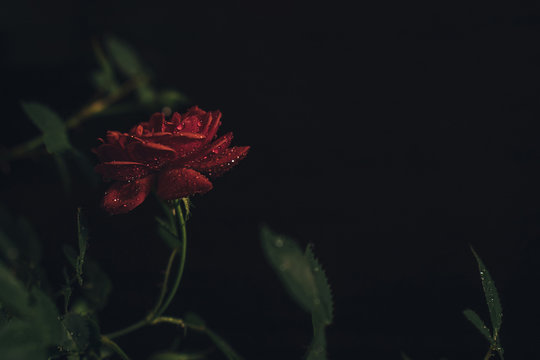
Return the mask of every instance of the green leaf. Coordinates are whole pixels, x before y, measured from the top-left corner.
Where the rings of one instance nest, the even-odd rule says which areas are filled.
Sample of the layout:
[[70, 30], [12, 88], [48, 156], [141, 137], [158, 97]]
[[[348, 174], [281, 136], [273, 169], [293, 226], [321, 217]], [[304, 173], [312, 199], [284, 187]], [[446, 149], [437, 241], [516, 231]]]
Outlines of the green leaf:
[[493, 337], [498, 340], [498, 335], [501, 327], [502, 321], [502, 307], [500, 302], [499, 297], [495, 284], [490, 275], [487, 269], [482, 261], [471, 245], [471, 248], [473, 254], [477, 261], [480, 273], [483, 288], [491, 319], [491, 323], [493, 328]]
[[241, 360], [242, 358], [241, 356], [237, 354], [227, 342], [225, 342], [223, 338], [222, 338], [212, 331], [206, 328], [205, 332], [223, 354], [230, 360]]
[[77, 253], [71, 245], [67, 244], [63, 244], [62, 249], [65, 256], [68, 261], [73, 267], [75, 270], [77, 266]]
[[162, 352], [153, 355], [148, 359], [151, 360], [196, 360], [205, 359], [207, 354], [207, 352], [188, 353], [184, 352], [183, 353], [169, 352]]
[[156, 101], [157, 95], [155, 90], [151, 85], [147, 84], [141, 84], [137, 89], [137, 93], [139, 100], [140, 103], [146, 105], [154, 105]]
[[195, 330], [204, 332], [214, 343], [223, 354], [230, 360], [242, 360], [242, 357], [239, 356], [225, 340], [215, 333], [206, 327], [204, 320], [196, 314], [191, 312], [189, 312], [184, 315], [183, 320], [186, 328], [191, 328]]
[[401, 354], [402, 360], [412, 360], [410, 357], [405, 354], [406, 353], [401, 352]]
[[306, 358], [308, 360], [326, 360], [326, 346], [325, 327], [325, 323], [323, 322], [314, 314], [312, 318], [313, 324], [314, 334], [313, 339], [308, 351]]
[[68, 194], [71, 192], [71, 178], [69, 170], [66, 162], [63, 156], [58, 154], [54, 154], [53, 157], [55, 161], [63, 188], [65, 193]]
[[463, 311], [464, 316], [472, 323], [489, 342], [490, 344], [494, 344], [495, 342], [493, 339], [490, 331], [482, 320], [477, 313], [470, 309], [467, 309]]
[[112, 282], [108, 276], [101, 268], [97, 262], [93, 261], [89, 261], [86, 263], [85, 272], [86, 276], [85, 283], [82, 289], [82, 293], [90, 308], [95, 312], [103, 309], [107, 302], [112, 289]]
[[20, 281], [12, 274], [10, 270], [1, 263], [0, 264], [0, 304], [8, 310], [14, 311], [18, 315], [29, 314], [29, 294]]
[[81, 208], [77, 208], [77, 213], [78, 238], [79, 254], [76, 259], [76, 275], [80, 286], [84, 285], [83, 284], [83, 279], [82, 277], [85, 258], [87, 247], [88, 236], [88, 232], [86, 223], [86, 219], [83, 214]]
[[32, 289], [31, 293], [31, 297], [33, 300], [30, 317], [35, 326], [41, 330], [43, 342], [46, 345], [55, 345], [61, 342], [63, 335], [62, 327], [59, 318], [58, 310], [52, 300], [44, 293], [40, 290], [36, 289]]
[[0, 256], [5, 260], [11, 264], [14, 264], [17, 260], [19, 256], [19, 251], [13, 242], [10, 238], [4, 231], [0, 230]]
[[86, 318], [78, 314], [69, 313], [65, 316], [62, 322], [65, 329], [67, 338], [68, 340], [65, 346], [68, 350], [75, 351], [79, 351], [84, 352], [88, 347], [90, 343], [90, 330]]
[[6, 324], [0, 327], [0, 358], [3, 360], [37, 360], [46, 359], [46, 348], [43, 343], [40, 329], [36, 328], [32, 323], [19, 319], [13, 319]]
[[318, 297], [314, 309], [314, 316], [318, 316], [325, 325], [329, 325], [333, 320], [333, 302], [331, 290], [325, 273], [318, 261], [315, 257], [311, 245], [308, 245], [305, 252], [305, 255], [308, 261], [315, 280], [315, 285], [317, 289]]
[[201, 317], [196, 314], [192, 312], [189, 312], [184, 315], [183, 320], [186, 327], [190, 327], [202, 329], [205, 328], [206, 325], [204, 321]]
[[315, 278], [311, 270], [310, 263], [295, 241], [285, 236], [276, 234], [266, 227], [261, 230], [261, 238], [263, 249], [268, 260], [280, 278], [286, 289], [294, 300], [305, 310], [312, 313], [316, 305], [320, 304], [320, 299], [315, 282]]
[[32, 225], [26, 218], [22, 217], [18, 217], [15, 223], [17, 230], [17, 241], [20, 251], [28, 261], [34, 265], [40, 264], [41, 259], [41, 255], [42, 249], [41, 244], [34, 229]]
[[96, 71], [92, 74], [92, 80], [94, 84], [99, 90], [111, 93], [117, 90], [119, 86], [116, 79], [113, 68], [109, 60], [106, 56], [103, 50], [97, 41], [93, 41], [92, 46], [93, 44], [94, 53], [99, 64], [101, 69]]
[[63, 152], [71, 148], [65, 125], [59, 115], [46, 106], [38, 103], [26, 102], [22, 102], [22, 108], [35, 125], [43, 132], [43, 140], [48, 152], [52, 154]]
[[7, 359], [20, 360], [43, 359], [47, 348], [61, 342], [62, 334], [57, 310], [51, 299], [40, 290], [34, 288], [29, 294], [19, 281], [2, 265], [0, 265], [0, 301], [2, 305], [16, 311], [16, 315], [0, 327], [0, 359]]
[[93, 187], [97, 187], [99, 182], [97, 174], [94, 170], [94, 166], [87, 156], [82, 153], [73, 147], [67, 155], [71, 158], [70, 159], [79, 170], [82, 175], [88, 184]]
[[114, 37], [110, 37], [106, 39], [106, 43], [107, 49], [112, 59], [117, 66], [120, 71], [125, 75], [129, 77], [134, 77], [143, 73], [143, 68], [138, 56], [134, 50], [126, 43]]
[[155, 218], [158, 223], [158, 229], [157, 227], [158, 234], [165, 243], [172, 249], [178, 248], [180, 245], [180, 241], [176, 233], [177, 232], [175, 228], [170, 226], [165, 220], [159, 217]]
[[67, 272], [67, 271], [66, 267], [63, 267], [63, 273], [65, 284], [61, 291], [62, 295], [64, 295], [64, 312], [66, 313], [68, 312], [71, 296], [73, 291], [71, 285], [71, 280]]
[[157, 98], [160, 105], [165, 106], [173, 107], [184, 104], [188, 103], [187, 97], [183, 94], [175, 90], [163, 90], [158, 93]]

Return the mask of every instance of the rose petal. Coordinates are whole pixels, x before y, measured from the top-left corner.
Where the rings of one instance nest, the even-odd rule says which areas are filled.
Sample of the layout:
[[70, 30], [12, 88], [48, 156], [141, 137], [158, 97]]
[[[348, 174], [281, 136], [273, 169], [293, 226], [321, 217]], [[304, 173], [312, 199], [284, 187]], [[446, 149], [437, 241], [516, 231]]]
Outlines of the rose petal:
[[174, 162], [175, 167], [183, 166], [184, 164], [194, 162], [201, 162], [202, 159], [206, 159], [208, 155], [212, 153], [217, 154], [221, 153], [226, 150], [229, 146], [233, 138], [233, 133], [229, 132], [211, 144], [202, 149], [198, 151], [194, 152], [188, 156], [181, 158], [177, 161]]
[[104, 179], [107, 179], [123, 181], [129, 181], [141, 178], [146, 176], [150, 173], [150, 169], [145, 165], [141, 163], [126, 161], [110, 161], [112, 162], [107, 162], [96, 165], [95, 170], [97, 173], [101, 174]]
[[114, 182], [111, 186], [105, 193], [102, 204], [103, 208], [109, 213], [113, 215], [126, 213], [132, 210], [141, 204], [145, 199], [149, 193], [153, 182], [154, 177], [153, 175], [129, 182]]
[[176, 151], [172, 148], [158, 143], [148, 142], [133, 142], [126, 147], [132, 159], [136, 162], [142, 163], [154, 169], [158, 169], [165, 164], [176, 158]]
[[211, 182], [206, 177], [194, 170], [182, 168], [175, 168], [160, 172], [158, 179], [157, 190], [158, 196], [165, 200], [171, 200], [190, 196], [195, 194], [208, 192], [213, 187]]
[[221, 153], [228, 148], [233, 138], [233, 133], [229, 132], [218, 139], [211, 144], [210, 145], [208, 150], [209, 154], [211, 152], [217, 154]]
[[157, 112], [152, 115], [149, 121], [149, 130], [152, 130], [156, 132], [161, 132], [164, 130], [165, 116], [163, 113]]
[[167, 146], [173, 149], [176, 153], [178, 158], [182, 158], [192, 153], [201, 147], [203, 143], [203, 139], [197, 139], [181, 136], [176, 136], [169, 133], [157, 133], [152, 136], [144, 139], [150, 142]]
[[205, 128], [202, 133], [206, 135], [206, 139], [205, 143], [208, 143], [213, 140], [213, 139], [216, 135], [219, 128], [221, 124], [221, 119], [222, 113], [218, 110], [216, 111], [209, 112], [208, 122], [206, 124]]
[[212, 152], [201, 159], [188, 163], [186, 166], [207, 174], [210, 176], [219, 176], [233, 167], [248, 154], [249, 146], [244, 147], [234, 147], [223, 150], [217, 154]]
[[126, 134], [116, 131], [107, 131], [107, 133], [105, 139], [108, 144], [117, 144], [121, 146], [122, 147], [124, 146], [129, 136]]
[[120, 161], [126, 161], [130, 160], [129, 155], [126, 150], [122, 148], [119, 144], [103, 144], [92, 150], [98, 157], [101, 162]]

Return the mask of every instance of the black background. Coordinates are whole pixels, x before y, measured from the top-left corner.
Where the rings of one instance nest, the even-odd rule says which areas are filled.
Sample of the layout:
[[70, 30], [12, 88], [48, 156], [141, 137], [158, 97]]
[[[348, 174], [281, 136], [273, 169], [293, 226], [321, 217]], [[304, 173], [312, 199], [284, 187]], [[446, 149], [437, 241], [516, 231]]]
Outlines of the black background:
[[[194, 199], [194, 214], [190, 221], [188, 264], [179, 295], [169, 312], [180, 317], [187, 309], [198, 313], [248, 359], [300, 359], [311, 339], [311, 320], [288, 297], [262, 255], [258, 232], [263, 223], [306, 244], [310, 241], [326, 270], [335, 295], [335, 323], [327, 329], [329, 358], [399, 359], [402, 350], [414, 359], [479, 359], [486, 353], [487, 343], [460, 313], [469, 306], [488, 319], [476, 266], [467, 244], [473, 244], [497, 281], [505, 311], [502, 339], [508, 360], [537, 357], [539, 231], [538, 170], [540, 158], [538, 135], [540, 10], [534, 1], [495, 2], [446, 2], [361, 4], [232, 1], [212, 3], [192, 2], [42, 2], [28, 0], [1, 6], [2, 144], [6, 149], [38, 133], [19, 107], [19, 100], [43, 102], [68, 117], [95, 95], [88, 76], [97, 67], [90, 41], [112, 34], [130, 43], [153, 72], [156, 86], [177, 88], [203, 109], [223, 111], [222, 132], [235, 131], [234, 145], [251, 145], [250, 154], [238, 167], [214, 182], [214, 191]], [[148, 201], [128, 215], [109, 217], [97, 206], [105, 184], [93, 189], [81, 178], [70, 197], [64, 194], [53, 162], [43, 157], [13, 162], [2, 178], [2, 201], [15, 212], [31, 218], [45, 245], [45, 264], [52, 278], [60, 277], [62, 243], [75, 242], [75, 208], [83, 205], [89, 217], [91, 237], [89, 256], [99, 261], [111, 276], [114, 287], [108, 307], [101, 314], [102, 331], [110, 332], [141, 318], [154, 302], [168, 249], [153, 235], [155, 203]], [[107, 129], [125, 130], [148, 117], [151, 112], [92, 120], [70, 133], [72, 142], [95, 162], [90, 150]], [[145, 359], [153, 350], [166, 348], [175, 330], [165, 327], [142, 330], [118, 341], [134, 359]]]

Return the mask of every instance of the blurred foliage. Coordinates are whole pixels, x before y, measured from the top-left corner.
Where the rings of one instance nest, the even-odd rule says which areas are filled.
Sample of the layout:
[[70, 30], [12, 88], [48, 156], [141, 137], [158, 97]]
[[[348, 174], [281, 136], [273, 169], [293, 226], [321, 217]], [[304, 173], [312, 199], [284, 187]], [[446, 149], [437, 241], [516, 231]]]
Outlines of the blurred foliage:
[[326, 360], [326, 346], [325, 327], [331, 324], [333, 320], [333, 302], [330, 287], [323, 269], [313, 254], [312, 246], [308, 246], [303, 253], [298, 244], [291, 238], [272, 232], [268, 227], [263, 227], [261, 234], [262, 247], [269, 262], [276, 272], [288, 292], [298, 305], [311, 314], [313, 327], [313, 339], [306, 356], [307, 360]]
[[478, 264], [478, 266], [484, 293], [490, 316], [492, 329], [491, 330], [486, 326], [484, 322], [477, 313], [470, 309], [463, 310], [464, 315], [479, 331], [488, 341], [490, 345], [489, 351], [486, 357], [487, 359], [491, 353], [497, 352], [501, 360], [504, 360], [504, 351], [501, 344], [500, 335], [500, 331], [502, 323], [502, 308], [497, 290], [494, 282], [488, 270], [479, 256], [471, 246], [471, 250]]

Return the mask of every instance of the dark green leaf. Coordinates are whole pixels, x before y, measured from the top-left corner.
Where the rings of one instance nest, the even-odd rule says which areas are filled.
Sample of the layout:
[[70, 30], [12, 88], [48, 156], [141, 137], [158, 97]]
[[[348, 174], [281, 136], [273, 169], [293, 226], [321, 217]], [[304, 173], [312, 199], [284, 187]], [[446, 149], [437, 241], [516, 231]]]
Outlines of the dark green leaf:
[[61, 342], [63, 333], [57, 309], [52, 300], [43, 292], [37, 289], [33, 289], [31, 292], [32, 303], [31, 312], [31, 319], [35, 326], [41, 330], [43, 342], [46, 345], [55, 345]]
[[107, 304], [108, 298], [112, 288], [112, 284], [110, 279], [107, 275], [101, 268], [97, 262], [93, 261], [87, 261], [85, 270], [86, 278], [85, 283], [82, 289], [83, 295], [88, 304], [92, 310], [97, 311], [101, 310]]
[[181, 353], [171, 352], [163, 352], [152, 355], [149, 359], [150, 360], [196, 360], [205, 359], [207, 354], [207, 352], [190, 353], [184, 353], [186, 352]]
[[72, 246], [68, 244], [64, 244], [62, 248], [64, 254], [69, 263], [73, 266], [75, 270], [77, 266], [77, 253]]
[[35, 265], [39, 264], [41, 260], [41, 250], [42, 252], [41, 244], [35, 232], [33, 227], [27, 219], [23, 217], [19, 217], [16, 221], [17, 232], [18, 236], [17, 238], [18, 246], [21, 251], [26, 259], [31, 263]]
[[325, 327], [325, 323], [317, 319], [314, 313], [312, 318], [313, 322], [314, 336], [306, 357], [307, 360], [326, 360], [326, 346]]
[[165, 220], [159, 217], [156, 217], [156, 221], [158, 222], [158, 229], [157, 227], [158, 234], [162, 239], [170, 248], [174, 249], [180, 247], [180, 241], [176, 233], [177, 232], [175, 228], [170, 226]]
[[71, 280], [69, 276], [65, 267], [63, 267], [63, 273], [65, 284], [61, 292], [64, 296], [64, 312], [67, 313], [69, 308], [70, 301], [72, 293]]
[[146, 105], [154, 105], [156, 101], [157, 97], [155, 90], [151, 85], [147, 84], [141, 84], [137, 89], [137, 93], [139, 100], [140, 103]]
[[468, 309], [467, 309], [463, 311], [464, 316], [472, 323], [489, 342], [490, 344], [494, 344], [494, 341], [491, 335], [491, 333], [477, 313], [472, 310]]
[[164, 90], [158, 93], [158, 102], [163, 106], [175, 107], [176, 106], [188, 103], [188, 100], [186, 96], [179, 92], [174, 90]]
[[499, 297], [495, 284], [483, 262], [473, 248], [471, 246], [471, 249], [477, 261], [480, 273], [483, 288], [484, 292], [490, 315], [491, 321], [493, 328], [493, 337], [497, 340], [502, 321], [502, 307], [500, 302]]
[[65, 125], [60, 117], [48, 107], [41, 104], [28, 102], [23, 102], [22, 105], [23, 109], [27, 115], [32, 121], [43, 133], [43, 140], [48, 152], [52, 154], [55, 153], [60, 153], [71, 148]]
[[5, 360], [37, 360], [46, 359], [46, 347], [43, 343], [40, 329], [35, 327], [33, 323], [19, 319], [12, 319], [6, 324], [0, 327], [0, 359]]
[[66, 154], [74, 164], [77, 167], [87, 183], [88, 184], [93, 187], [97, 187], [98, 183], [99, 183], [97, 174], [94, 170], [94, 166], [87, 156], [82, 153], [73, 147], [70, 152]]
[[118, 39], [113, 37], [109, 37], [106, 41], [106, 45], [109, 53], [112, 59], [117, 66], [120, 71], [125, 75], [129, 77], [133, 77], [139, 75], [143, 73], [143, 68], [138, 56], [135, 52], [129, 45], [122, 41]]
[[116, 79], [113, 68], [110, 62], [107, 58], [98, 42], [94, 40], [93, 45], [94, 53], [100, 65], [101, 70], [95, 71], [92, 75], [92, 79], [95, 86], [100, 90], [106, 92], [111, 93], [117, 90], [119, 86]]
[[29, 314], [29, 294], [20, 281], [12, 274], [10, 270], [1, 263], [0, 264], [0, 303], [4, 307], [6, 307], [8, 311], [14, 311], [18, 315]]
[[314, 310], [314, 316], [318, 317], [325, 325], [329, 325], [333, 319], [333, 303], [331, 290], [325, 273], [321, 266], [315, 257], [311, 246], [308, 246], [305, 251], [305, 255], [310, 265], [311, 270], [313, 274], [318, 295], [318, 300], [315, 305]]
[[206, 328], [205, 332], [223, 354], [230, 360], [240, 360], [243, 358], [235, 352], [229, 344], [225, 342], [222, 338], [212, 331]]
[[54, 158], [58, 171], [63, 188], [65, 193], [68, 194], [71, 192], [71, 178], [69, 170], [65, 160], [63, 156], [58, 154], [54, 154], [53, 158]]
[[65, 316], [62, 322], [65, 329], [67, 338], [68, 340], [65, 345], [66, 349], [73, 351], [79, 351], [84, 352], [88, 347], [90, 343], [90, 329], [86, 318], [78, 314], [69, 313]]
[[268, 260], [280, 278], [285, 287], [293, 299], [305, 310], [312, 313], [316, 305], [320, 304], [320, 298], [318, 294], [314, 276], [311, 270], [310, 263], [295, 241], [282, 235], [275, 234], [267, 228], [263, 228], [261, 232], [261, 238], [263, 249]]
[[404, 353], [402, 352], [401, 354], [402, 360], [412, 360], [411, 358]]
[[206, 326], [204, 320], [196, 314], [191, 312], [189, 312], [184, 315], [183, 320], [186, 326], [186, 327], [203, 328]]
[[84, 285], [83, 284], [83, 277], [82, 279], [83, 272], [83, 268], [87, 247], [88, 236], [88, 232], [85, 218], [80, 207], [77, 211], [78, 240], [79, 254], [76, 259], [76, 275], [80, 286]]
[[0, 230], [0, 257], [9, 263], [14, 264], [17, 260], [19, 256], [19, 251], [7, 234]]
[[504, 360], [504, 351], [502, 347], [503, 346], [498, 346], [496, 350], [499, 355], [500, 359], [503, 360]]

